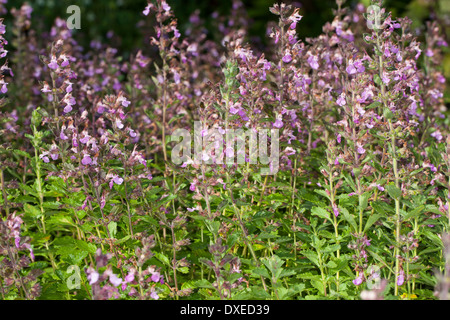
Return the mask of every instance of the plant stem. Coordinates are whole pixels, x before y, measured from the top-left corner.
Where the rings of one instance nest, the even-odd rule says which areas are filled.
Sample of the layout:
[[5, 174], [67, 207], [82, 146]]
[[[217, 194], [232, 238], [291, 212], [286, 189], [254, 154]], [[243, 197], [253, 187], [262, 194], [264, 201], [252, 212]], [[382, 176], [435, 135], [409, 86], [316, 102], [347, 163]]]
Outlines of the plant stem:
[[5, 207], [6, 217], [10, 216], [9, 215], [9, 209], [7, 197], [5, 184], [4, 181], [4, 172], [2, 167], [0, 170], [0, 182], [2, 190], [3, 204], [4, 209]]

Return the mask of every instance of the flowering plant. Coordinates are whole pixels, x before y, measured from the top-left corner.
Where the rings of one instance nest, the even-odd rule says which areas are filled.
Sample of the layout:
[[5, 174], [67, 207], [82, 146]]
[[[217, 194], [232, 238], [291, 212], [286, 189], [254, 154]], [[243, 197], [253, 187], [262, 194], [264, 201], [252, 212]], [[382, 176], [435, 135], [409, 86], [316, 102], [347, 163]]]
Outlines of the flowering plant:
[[[188, 28], [179, 25], [169, 0], [154, 0], [142, 8], [140, 26], [149, 26], [147, 42], [126, 58], [109, 43], [94, 41], [84, 49], [66, 22], [58, 17], [49, 33], [33, 26], [33, 8], [27, 3], [12, 9], [11, 34], [0, 17], [0, 136], [0, 293], [2, 299], [280, 299], [447, 299], [450, 216], [450, 131], [445, 97], [446, 81], [441, 63], [448, 46], [439, 21], [432, 21], [416, 33], [409, 18], [396, 18], [377, 0], [350, 8], [337, 0], [333, 18], [316, 37], [300, 39], [297, 33], [303, 18], [302, 9], [282, 3], [268, 8], [276, 21], [269, 22], [266, 49], [255, 45], [249, 35], [248, 18], [242, 1], [234, 0], [229, 17], [213, 13], [216, 30], [207, 36], [199, 10], [192, 13]], [[0, 13], [4, 14], [7, 1], [0, 1]]]

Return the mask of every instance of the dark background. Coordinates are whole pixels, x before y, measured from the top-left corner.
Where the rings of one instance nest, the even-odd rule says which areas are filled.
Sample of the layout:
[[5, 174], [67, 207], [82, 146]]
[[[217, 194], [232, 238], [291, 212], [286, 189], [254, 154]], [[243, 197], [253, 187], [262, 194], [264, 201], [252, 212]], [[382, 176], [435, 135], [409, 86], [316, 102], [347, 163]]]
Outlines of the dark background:
[[[75, 30], [74, 35], [79, 44], [87, 48], [92, 40], [101, 40], [118, 49], [121, 56], [126, 59], [133, 53], [140, 49], [146, 50], [150, 47], [148, 37], [149, 31], [152, 32], [153, 19], [152, 15], [145, 17], [142, 13], [147, 4], [147, 0], [33, 0], [27, 2], [33, 7], [32, 20], [32, 28], [39, 34], [44, 31], [49, 31], [57, 17], [67, 19], [71, 14], [66, 12], [69, 5], [78, 5], [81, 10], [81, 30]], [[443, 32], [447, 34], [447, 42], [450, 43], [450, 0], [385, 0], [383, 6], [392, 13], [393, 18], [407, 16], [413, 21], [413, 29], [424, 29], [426, 21], [438, 18], [443, 28]], [[196, 9], [200, 9], [200, 17], [206, 22], [202, 25], [209, 32], [210, 38], [215, 29], [212, 14], [215, 10], [225, 17], [230, 11], [232, 2], [228, 0], [166, 0], [173, 10], [178, 20], [178, 25], [182, 35], [189, 23], [189, 17]], [[297, 25], [297, 31], [301, 39], [308, 37], [314, 37], [320, 34], [325, 23], [333, 20], [333, 9], [337, 8], [335, 0], [285, 0], [284, 3], [292, 3], [301, 8], [300, 13], [303, 17], [302, 21]], [[261, 39], [261, 43], [267, 41], [266, 30], [268, 21], [276, 21], [277, 17], [270, 13], [269, 9], [273, 4], [282, 1], [270, 0], [242, 0], [247, 11], [249, 19], [249, 30], [251, 42]], [[447, 47], [442, 67], [445, 75], [450, 81], [450, 51]], [[346, 0], [344, 6], [354, 7], [360, 2], [368, 6], [372, 0]], [[7, 9], [18, 8], [26, 1], [20, 0], [8, 0]], [[11, 26], [13, 19], [8, 19], [8, 14], [5, 21], [8, 31]], [[109, 31], [113, 31], [115, 35], [112, 39], [107, 40], [106, 35]], [[446, 101], [450, 103], [450, 89], [445, 92]], [[145, 22], [145, 29], [137, 26]], [[419, 41], [424, 40], [419, 37]]]
[[[65, 11], [69, 5], [78, 5], [81, 9], [81, 20], [82, 29], [77, 32], [81, 43], [87, 44], [93, 39], [104, 39], [107, 32], [111, 30], [122, 39], [120, 44], [122, 51], [129, 51], [142, 45], [144, 39], [138, 29], [134, 27], [144, 17], [142, 12], [147, 4], [147, 0], [35, 0], [27, 2], [33, 7], [33, 26], [41, 27], [45, 30], [49, 30], [56, 17], [66, 18], [70, 15]], [[332, 9], [336, 8], [335, 0], [302, 0], [295, 3], [301, 7], [300, 13], [303, 18], [297, 30], [301, 38], [313, 36], [317, 36], [320, 32], [324, 23], [333, 19]], [[206, 27], [211, 21], [211, 13], [215, 11], [225, 15], [230, 11], [231, 1], [227, 0], [167, 0], [169, 4], [173, 9], [178, 20], [181, 31], [187, 26], [190, 14], [200, 8], [201, 17], [206, 20]], [[439, 5], [439, 1], [450, 3], [450, 0], [385, 0], [384, 6], [393, 12], [393, 16], [402, 16], [406, 14], [415, 21], [422, 21], [429, 16], [430, 8]], [[278, 1], [268, 0], [242, 0], [247, 9], [250, 20], [250, 35], [264, 38], [267, 21], [275, 20], [275, 16], [270, 13], [268, 8]], [[18, 8], [25, 2], [18, 0], [9, 0], [7, 7], [10, 8], [14, 7]], [[354, 6], [359, 2], [356, 0], [347, 0], [345, 6]], [[295, 1], [283, 1], [290, 4]], [[370, 0], [362, 0], [364, 4]]]

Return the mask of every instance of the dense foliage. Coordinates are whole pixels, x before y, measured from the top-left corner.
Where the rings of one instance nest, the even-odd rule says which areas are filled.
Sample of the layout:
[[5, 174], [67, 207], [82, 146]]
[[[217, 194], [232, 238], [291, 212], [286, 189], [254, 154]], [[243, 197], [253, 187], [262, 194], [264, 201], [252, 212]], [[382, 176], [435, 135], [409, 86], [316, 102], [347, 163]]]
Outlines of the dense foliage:
[[[49, 33], [31, 25], [32, 8], [27, 4], [12, 10], [11, 30], [0, 20], [0, 58], [4, 60], [0, 77], [0, 205], [0, 298], [5, 299], [436, 299], [447, 299], [450, 250], [450, 138], [448, 114], [443, 98], [447, 83], [441, 66], [448, 46], [438, 21], [429, 22], [421, 30], [410, 31], [411, 19], [394, 17], [375, 0], [369, 10], [362, 4], [350, 9], [337, 0], [333, 20], [323, 26], [322, 35], [301, 41], [296, 34], [303, 20], [299, 7], [275, 3], [269, 10], [278, 21], [268, 23], [268, 47], [263, 54], [248, 38], [248, 17], [241, 1], [233, 1], [230, 16], [215, 15], [215, 37], [207, 36], [198, 10], [193, 13], [188, 28], [182, 34], [169, 2], [157, 0], [143, 8], [141, 28], [146, 28], [156, 56], [147, 56], [139, 49], [127, 60], [107, 42], [92, 41], [89, 48], [81, 48], [65, 20], [57, 19]], [[241, 128], [253, 132], [271, 131], [266, 143], [272, 147], [279, 143], [279, 158], [254, 163], [249, 151], [237, 149], [236, 156], [244, 154], [244, 163], [222, 164], [220, 156], [235, 157], [234, 150], [200, 148], [200, 159], [186, 157], [178, 164], [176, 129], [185, 129], [193, 135], [199, 130], [204, 143], [218, 141], [208, 133], [215, 129], [224, 134]], [[6, 15], [6, 1], [1, 1], [1, 14]]]

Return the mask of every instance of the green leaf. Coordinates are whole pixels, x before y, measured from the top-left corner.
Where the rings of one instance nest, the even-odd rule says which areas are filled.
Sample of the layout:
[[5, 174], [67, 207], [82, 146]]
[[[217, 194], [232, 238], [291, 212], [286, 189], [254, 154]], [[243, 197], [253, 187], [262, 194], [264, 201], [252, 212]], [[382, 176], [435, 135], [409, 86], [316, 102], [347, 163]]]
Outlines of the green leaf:
[[359, 199], [359, 204], [360, 210], [364, 211], [367, 208], [368, 204], [368, 200], [370, 196], [370, 193], [368, 192], [364, 192]]
[[85, 242], [86, 241], [80, 240], [75, 240], [76, 246], [82, 251], [84, 251], [90, 253], [95, 254], [97, 250], [97, 248], [94, 244]]
[[358, 227], [355, 219], [348, 211], [346, 208], [339, 206], [340, 210], [343, 215], [345, 220], [350, 223], [350, 224], [353, 228], [356, 233], [358, 231]]
[[323, 253], [329, 253], [334, 252], [340, 249], [342, 247], [338, 244], [334, 244], [332, 245], [327, 246], [323, 249]]
[[197, 288], [202, 288], [215, 289], [213, 285], [208, 281], [205, 279], [201, 279], [203, 280], [199, 280], [192, 283], [192, 285], [196, 287]]
[[364, 108], [368, 109], [371, 109], [376, 108], [382, 105], [382, 103], [378, 101], [376, 101], [374, 102]]
[[311, 211], [312, 215], [315, 215], [328, 220], [332, 223], [333, 222], [330, 216], [330, 213], [326, 210], [320, 207], [313, 207]]
[[376, 214], [374, 214], [369, 217], [364, 228], [364, 232], [366, 232], [373, 224], [379, 220], [382, 215], [378, 213]]
[[258, 276], [262, 276], [266, 278], [270, 279], [271, 277], [268, 272], [267, 269], [260, 267], [258, 268], [256, 268], [252, 270], [252, 273], [257, 275]]
[[252, 219], [254, 220], [263, 219], [270, 219], [274, 214], [274, 212], [270, 212], [270, 211], [263, 210], [258, 212], [254, 215], [253, 215]]
[[115, 238], [115, 237], [117, 233], [117, 223], [113, 221], [112, 221], [108, 224], [108, 228], [111, 238]]
[[26, 215], [36, 219], [40, 218], [42, 215], [42, 214], [39, 208], [36, 206], [31, 205], [27, 203], [25, 203], [24, 206], [24, 210]]
[[371, 204], [372, 208], [379, 213], [383, 215], [386, 215], [388, 212], [393, 213], [394, 211], [394, 209], [385, 202], [377, 200], [378, 201], [372, 201]]
[[156, 258], [168, 266], [170, 266], [169, 258], [163, 254], [158, 252], [154, 252]]
[[279, 278], [280, 275], [283, 269], [282, 267], [284, 263], [285, 262], [276, 255], [272, 256], [261, 260], [263, 263], [272, 274], [275, 278]]
[[400, 189], [394, 185], [392, 184], [390, 184], [386, 186], [386, 189], [391, 198], [395, 200], [399, 200], [402, 194]]
[[55, 215], [51, 217], [48, 221], [49, 224], [64, 225], [66, 225], [75, 226], [75, 225], [71, 217], [67, 216], [60, 214], [62, 215]]
[[309, 251], [306, 251], [302, 252], [305, 257], [306, 257], [318, 267], [320, 268], [319, 260], [318, 255], [316, 252], [307, 250]]
[[116, 244], [120, 244], [125, 242], [131, 238], [131, 235], [128, 235], [123, 238], [117, 241]]
[[184, 274], [187, 274], [189, 272], [189, 268], [187, 267], [179, 267], [178, 269], [177, 267], [177, 271], [179, 271]]
[[325, 190], [316, 189], [313, 191], [321, 195], [330, 200], [331, 200], [330, 197]]
[[421, 205], [415, 208], [411, 211], [410, 211], [405, 215], [404, 220], [408, 220], [415, 217], [421, 213], [425, 208], [425, 206], [423, 205]]
[[371, 254], [375, 259], [376, 260], [381, 263], [391, 271], [391, 273], [394, 273], [393, 269], [387, 264], [386, 263], [382, 257], [381, 257], [376, 253], [374, 251], [368, 250], [369, 254]]

